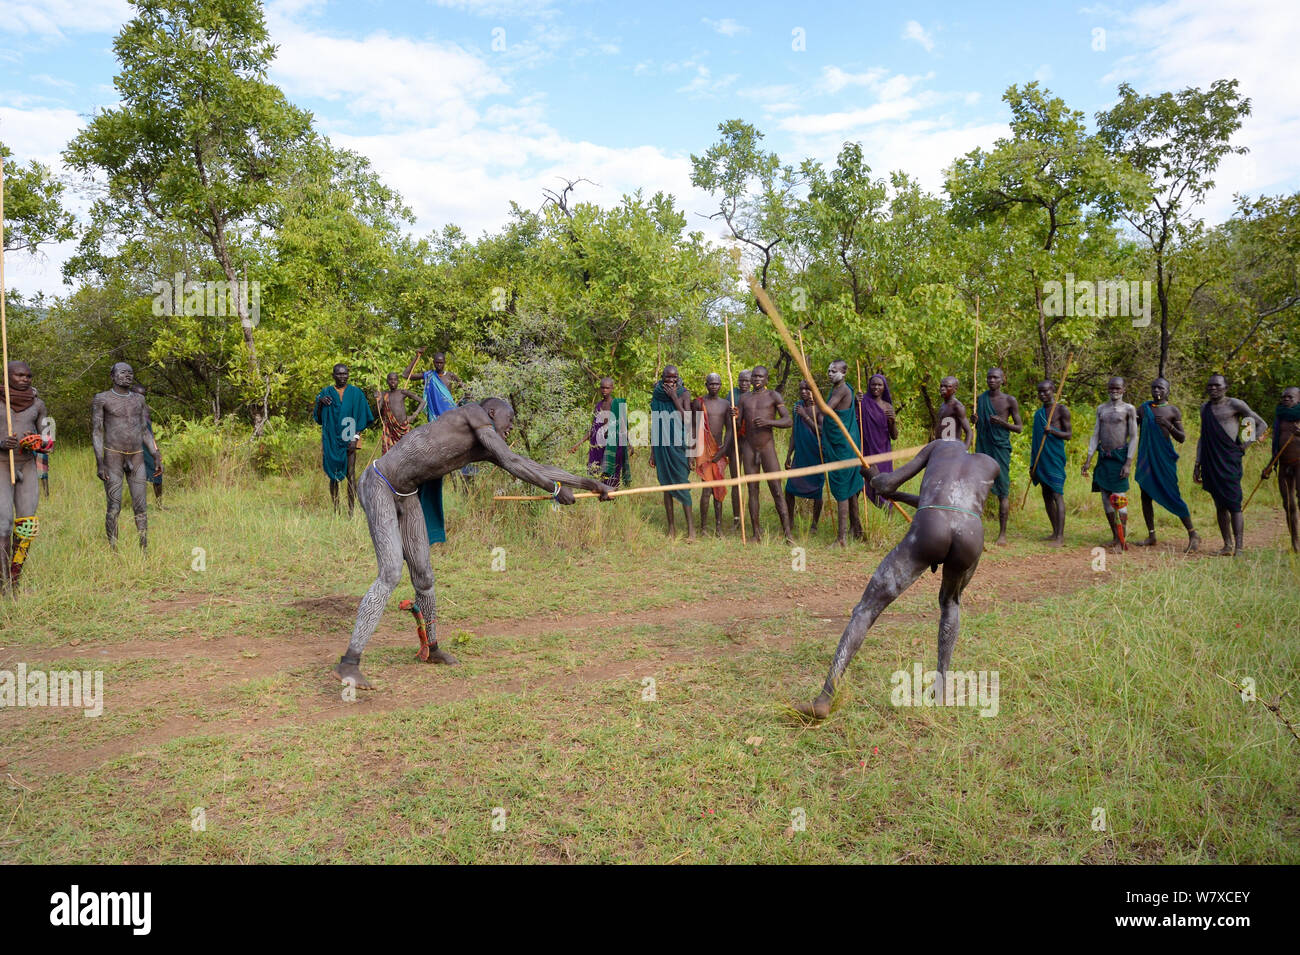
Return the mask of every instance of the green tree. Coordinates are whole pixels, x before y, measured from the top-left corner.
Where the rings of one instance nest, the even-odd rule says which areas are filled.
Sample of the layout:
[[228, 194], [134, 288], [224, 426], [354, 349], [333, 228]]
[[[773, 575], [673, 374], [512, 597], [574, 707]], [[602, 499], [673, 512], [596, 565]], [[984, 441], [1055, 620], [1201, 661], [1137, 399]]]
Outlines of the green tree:
[[1016, 240], [1007, 252], [1024, 265], [1033, 291], [1039, 355], [1045, 378], [1059, 372], [1051, 332], [1059, 327], [1062, 336], [1078, 340], [1094, 329], [1080, 316], [1048, 315], [1044, 309], [1043, 282], [1049, 277], [1078, 272], [1089, 237], [1106, 228], [1122, 202], [1134, 207], [1144, 201], [1145, 178], [1126, 162], [1109, 157], [1101, 141], [1086, 131], [1083, 113], [1071, 109], [1033, 82], [1022, 88], [1012, 85], [1003, 97], [1012, 111], [1011, 138], [1000, 138], [991, 150], [976, 149], [954, 162], [946, 182], [956, 221], [965, 227], [981, 221], [1001, 221], [1011, 226]]
[[22, 251], [35, 252], [39, 245], [70, 240], [75, 237], [75, 217], [62, 207], [61, 199], [66, 187], [54, 177], [48, 167], [33, 160], [24, 166], [9, 162], [13, 154], [9, 148], [0, 142], [0, 155], [4, 160], [4, 252]]
[[1229, 141], [1251, 111], [1250, 100], [1238, 97], [1236, 80], [1218, 80], [1205, 91], [1195, 88], [1140, 97], [1127, 83], [1119, 87], [1120, 101], [1109, 110], [1097, 113], [1098, 137], [1112, 155], [1125, 160], [1148, 178], [1151, 188], [1148, 202], [1121, 206], [1124, 216], [1150, 245], [1154, 259], [1161, 334], [1158, 370], [1164, 377], [1169, 355], [1171, 291], [1177, 274], [1170, 259], [1178, 242], [1186, 236], [1186, 223], [1215, 182], [1210, 178], [1224, 156], [1248, 152], [1245, 147], [1233, 147]]
[[[295, 145], [303, 142], [310, 132], [310, 115], [288, 103], [279, 89], [264, 80], [276, 49], [269, 41], [261, 5], [255, 0], [132, 0], [136, 13], [117, 36], [113, 48], [122, 68], [114, 80], [121, 104], [97, 114], [65, 150], [67, 165], [89, 176], [99, 170], [107, 178], [107, 196], [94, 203], [79, 265], [89, 263], [115, 240], [139, 231], [145, 223], [180, 227], [202, 237], [226, 281], [234, 288], [246, 260], [240, 230], [272, 203], [274, 179]], [[249, 303], [237, 296], [236, 306], [247, 361], [240, 387], [258, 433], [263, 426], [270, 383], [260, 372]]]

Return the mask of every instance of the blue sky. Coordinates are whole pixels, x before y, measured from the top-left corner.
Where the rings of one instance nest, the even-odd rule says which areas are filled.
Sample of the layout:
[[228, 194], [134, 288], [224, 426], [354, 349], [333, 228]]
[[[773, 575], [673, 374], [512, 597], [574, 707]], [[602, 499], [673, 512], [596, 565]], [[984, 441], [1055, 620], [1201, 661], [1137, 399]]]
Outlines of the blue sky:
[[[1238, 138], [1252, 154], [1225, 161], [1203, 215], [1215, 222], [1230, 212], [1233, 191], [1276, 193], [1300, 188], [1293, 152], [1300, 141], [1300, 101], [1293, 62], [1300, 44], [1300, 4], [1259, 0], [1230, 4], [1199, 0], [1091, 5], [1036, 3], [825, 3], [801, 10], [790, 4], [623, 4], [543, 0], [275, 0], [265, 5], [271, 34], [281, 50], [270, 76], [336, 142], [366, 154], [416, 211], [420, 233], [454, 222], [475, 234], [503, 223], [511, 199], [533, 208], [561, 178], [589, 178], [577, 198], [609, 203], [636, 187], [673, 192], [700, 229], [716, 231], [703, 217], [713, 204], [689, 185], [689, 154], [702, 152], [715, 140], [717, 123], [740, 116], [766, 132], [768, 146], [790, 163], [811, 156], [830, 163], [845, 140], [861, 141], [877, 175], [902, 168], [939, 192], [946, 166], [958, 155], [1005, 135], [1008, 113], [1000, 98], [1008, 85], [1037, 79], [1088, 116], [1109, 105], [1121, 80], [1149, 93], [1237, 76], [1255, 108]], [[0, 0], [0, 138], [24, 161], [34, 157], [58, 167], [60, 150], [94, 109], [114, 104], [112, 39], [131, 11], [123, 0]], [[61, 293], [58, 269], [68, 250], [55, 248], [39, 258], [12, 256], [5, 266], [10, 288]]]

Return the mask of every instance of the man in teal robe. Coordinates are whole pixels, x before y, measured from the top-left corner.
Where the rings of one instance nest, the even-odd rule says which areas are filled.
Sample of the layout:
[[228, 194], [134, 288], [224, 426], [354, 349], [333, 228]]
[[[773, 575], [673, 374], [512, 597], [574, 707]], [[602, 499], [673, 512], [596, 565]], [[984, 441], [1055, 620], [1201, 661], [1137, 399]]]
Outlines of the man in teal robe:
[[377, 421], [372, 412], [364, 392], [356, 386], [348, 384], [349, 368], [341, 363], [334, 366], [333, 373], [334, 385], [323, 388], [316, 398], [313, 409], [313, 420], [322, 428], [322, 467], [330, 481], [330, 491], [335, 511], [339, 512], [338, 484], [346, 479], [349, 517], [354, 515], [356, 478], [355, 473], [355, 455], [361, 433]]
[[1189, 508], [1181, 496], [1178, 483], [1177, 464], [1179, 457], [1173, 442], [1182, 443], [1186, 437], [1179, 408], [1168, 402], [1169, 384], [1163, 377], [1152, 381], [1151, 391], [1153, 400], [1142, 403], [1138, 411], [1139, 440], [1135, 466], [1135, 478], [1140, 488], [1142, 513], [1148, 530], [1148, 538], [1133, 542], [1137, 546], [1153, 546], [1156, 542], [1154, 515], [1154, 504], [1158, 503], [1179, 518], [1188, 532], [1189, 540], [1185, 553], [1198, 550], [1199, 540], [1191, 519]]
[[1064, 404], [1054, 403], [1055, 384], [1048, 379], [1039, 383], [1037, 390], [1042, 405], [1034, 414], [1030, 456], [1032, 484], [1041, 484], [1044, 504], [1052, 529], [1052, 534], [1047, 540], [1055, 546], [1062, 546], [1065, 514], [1064, 492], [1066, 455], [1064, 442], [1072, 437], [1072, 423], [1070, 411]]
[[977, 397], [975, 426], [976, 436], [975, 451], [993, 457], [999, 466], [999, 474], [991, 491], [999, 499], [999, 535], [995, 543], [1002, 546], [1006, 543], [1006, 530], [1009, 513], [1009, 495], [1010, 491], [1009, 468], [1011, 453], [1011, 434], [1024, 431], [1017, 398], [1002, 391], [1005, 381], [1005, 374], [1002, 369], [995, 367], [988, 371], [986, 379], [989, 389]]
[[[821, 429], [823, 455], [827, 463], [858, 458], [854, 448], [861, 448], [861, 434], [857, 417], [858, 401], [854, 390], [847, 382], [847, 361], [837, 360], [832, 362], [828, 370], [832, 390], [826, 404], [846, 427], [852, 443], [845, 437], [844, 430], [830, 421], [823, 421]], [[864, 480], [859, 468], [844, 468], [827, 473], [827, 479], [831, 493], [837, 503], [837, 544], [846, 547], [846, 532], [851, 528], [855, 541], [863, 538], [858, 501], [864, 487]]]
[[[680, 382], [678, 370], [670, 365], [665, 367], [651, 394], [651, 435], [652, 457], [660, 485], [683, 484], [689, 482], [690, 470], [687, 459], [687, 436], [691, 434], [690, 394]], [[689, 540], [695, 540], [695, 526], [690, 490], [681, 489], [664, 493], [664, 503], [667, 519], [667, 532], [669, 537], [675, 536], [674, 500], [680, 502], [685, 512]]]

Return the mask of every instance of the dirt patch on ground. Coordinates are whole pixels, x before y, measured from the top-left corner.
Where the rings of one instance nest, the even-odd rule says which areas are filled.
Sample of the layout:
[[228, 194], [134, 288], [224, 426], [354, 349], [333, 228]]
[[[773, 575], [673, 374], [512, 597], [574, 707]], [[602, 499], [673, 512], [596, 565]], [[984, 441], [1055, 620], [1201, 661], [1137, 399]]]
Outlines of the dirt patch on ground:
[[[448, 615], [439, 620], [440, 633], [470, 630], [476, 638], [524, 637], [662, 625], [676, 613], [684, 613], [693, 623], [711, 625], [729, 642], [689, 648], [638, 643], [594, 654], [567, 672], [519, 675], [518, 668], [465, 680], [459, 670], [425, 665], [373, 664], [367, 671], [381, 689], [359, 693], [356, 703], [342, 701], [339, 684], [329, 669], [346, 647], [359, 596], [339, 594], [297, 600], [292, 605], [311, 618], [302, 629], [286, 634], [233, 634], [194, 639], [143, 640], [100, 647], [70, 644], [35, 652], [10, 650], [0, 656], [23, 659], [30, 666], [44, 662], [88, 658], [109, 664], [153, 659], [171, 667], [165, 679], [123, 681], [111, 694], [114, 719], [139, 716], [142, 728], [89, 746], [76, 735], [27, 743], [9, 738], [0, 769], [25, 779], [94, 767], [127, 753], [143, 753], [178, 737], [244, 735], [280, 727], [305, 727], [344, 717], [367, 716], [491, 695], [541, 689], [563, 690], [585, 683], [659, 676], [672, 664], [794, 646], [798, 641], [840, 633], [867, 580], [858, 570], [865, 561], [849, 551], [842, 580], [810, 579], [773, 589], [759, 599], [716, 600], [630, 612], [538, 616], [482, 622]], [[1093, 572], [1091, 546], [1013, 555], [993, 549], [986, 553], [962, 603], [970, 610], [987, 610], [997, 603], [1046, 600], [1105, 582], [1107, 575]], [[1127, 570], [1161, 564], [1170, 559], [1216, 559], [1206, 552], [1182, 558], [1180, 540], [1171, 538], [1158, 546], [1107, 557]], [[418, 644], [408, 616], [387, 615], [371, 641], [370, 650], [404, 648], [413, 657]], [[1249, 547], [1281, 546], [1281, 522], [1256, 520], [1247, 537]], [[801, 626], [775, 634], [755, 632], [754, 622], [784, 617], [802, 610]], [[0, 714], [0, 734], [31, 719], [48, 718], [50, 711], [10, 709]], [[926, 573], [907, 594], [935, 606], [941, 575]], [[152, 603], [151, 612], [185, 612], [207, 601], [200, 597]], [[909, 611], [886, 612], [880, 624], [913, 622], [931, 615]], [[503, 663], [531, 656], [527, 650], [508, 650], [495, 657]]]

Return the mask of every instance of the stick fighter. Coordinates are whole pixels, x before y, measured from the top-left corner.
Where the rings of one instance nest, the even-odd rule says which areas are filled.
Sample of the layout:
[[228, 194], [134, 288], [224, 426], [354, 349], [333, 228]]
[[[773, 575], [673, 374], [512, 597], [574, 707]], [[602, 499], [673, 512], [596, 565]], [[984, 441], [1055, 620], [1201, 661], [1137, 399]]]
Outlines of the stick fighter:
[[457, 659], [438, 647], [436, 633], [436, 605], [427, 526], [417, 493], [423, 483], [436, 480], [472, 462], [491, 461], [519, 479], [552, 492], [557, 503], [571, 504], [574, 499], [570, 486], [593, 491], [608, 501], [609, 487], [591, 477], [579, 477], [562, 470], [535, 462], [513, 452], [505, 442], [515, 420], [510, 404], [498, 398], [488, 398], [480, 404], [465, 405], [443, 413], [436, 420], [411, 431], [387, 453], [365, 469], [359, 480], [358, 495], [366, 517], [378, 561], [378, 576], [360, 602], [354, 630], [346, 652], [333, 670], [341, 680], [363, 690], [373, 688], [360, 669], [360, 658], [401, 575], [403, 559], [407, 565], [416, 594], [417, 621], [428, 626], [427, 648], [422, 645], [420, 657], [434, 663], [455, 664]]
[[149, 426], [149, 415], [145, 399], [131, 390], [134, 379], [132, 366], [120, 361], [111, 368], [112, 387], [107, 391], [96, 394], [92, 401], [92, 443], [97, 463], [97, 475], [104, 483], [106, 495], [106, 533], [111, 546], [116, 547], [118, 532], [118, 516], [121, 508], [123, 481], [128, 484], [141, 550], [147, 549], [147, 477], [143, 460], [143, 449], [148, 448], [155, 458], [154, 475], [162, 475], [162, 458]]
[[[819, 720], [828, 717], [836, 688], [867, 632], [882, 612], [922, 575], [927, 566], [934, 572], [941, 563], [944, 569], [939, 597], [941, 613], [938, 641], [938, 679], [935, 685], [936, 698], [941, 695], [959, 630], [960, 599], [975, 570], [983, 550], [984, 531], [981, 516], [986, 499], [1000, 473], [999, 462], [981, 453], [969, 454], [956, 440], [931, 441], [914, 459], [889, 474], [872, 471], [871, 486], [880, 496], [917, 507], [916, 515], [902, 540], [882, 561], [873, 574], [837, 647], [821, 693], [813, 702], [794, 706], [799, 713]], [[920, 471], [924, 470], [919, 496], [897, 490]]]

